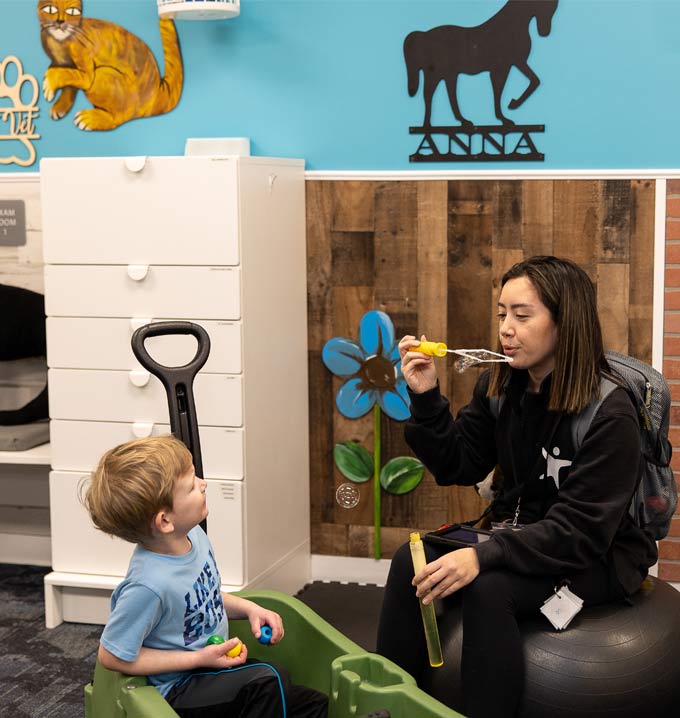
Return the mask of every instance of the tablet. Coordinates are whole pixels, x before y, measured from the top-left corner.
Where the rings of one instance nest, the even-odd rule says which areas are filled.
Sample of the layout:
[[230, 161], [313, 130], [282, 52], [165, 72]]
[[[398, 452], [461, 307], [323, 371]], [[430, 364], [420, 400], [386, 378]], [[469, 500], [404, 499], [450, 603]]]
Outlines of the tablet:
[[424, 540], [430, 543], [448, 546], [452, 548], [459, 548], [471, 546], [487, 541], [491, 537], [492, 532], [458, 524], [446, 526], [425, 535]]

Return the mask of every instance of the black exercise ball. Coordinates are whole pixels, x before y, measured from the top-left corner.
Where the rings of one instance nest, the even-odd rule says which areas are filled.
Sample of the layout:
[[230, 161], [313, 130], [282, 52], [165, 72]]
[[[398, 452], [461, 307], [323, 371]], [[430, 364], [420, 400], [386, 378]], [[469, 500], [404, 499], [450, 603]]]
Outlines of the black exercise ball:
[[[555, 631], [541, 613], [520, 621], [526, 669], [524, 690], [517, 716], [523, 718], [662, 718], [680, 715], [680, 593], [663, 581], [650, 577], [629, 601], [583, 609], [564, 631]], [[463, 706], [460, 678], [462, 631], [459, 603], [440, 617], [439, 628], [444, 658], [444, 666], [428, 672], [422, 688], [442, 702], [462, 712]], [[489, 676], [489, 690], [493, 690], [493, 676]]]

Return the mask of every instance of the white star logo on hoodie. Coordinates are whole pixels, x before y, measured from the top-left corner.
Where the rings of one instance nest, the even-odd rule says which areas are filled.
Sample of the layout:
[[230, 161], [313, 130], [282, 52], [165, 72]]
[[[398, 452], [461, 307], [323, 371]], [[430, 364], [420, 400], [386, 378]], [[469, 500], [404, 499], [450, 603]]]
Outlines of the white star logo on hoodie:
[[562, 468], [570, 466], [573, 462], [570, 460], [561, 460], [556, 457], [559, 456], [560, 451], [559, 447], [554, 447], [551, 455], [545, 448], [542, 448], [542, 454], [547, 463], [546, 470], [546, 474], [542, 474], [539, 478], [544, 479], [545, 477], [552, 478], [558, 491], [559, 489], [559, 473]]

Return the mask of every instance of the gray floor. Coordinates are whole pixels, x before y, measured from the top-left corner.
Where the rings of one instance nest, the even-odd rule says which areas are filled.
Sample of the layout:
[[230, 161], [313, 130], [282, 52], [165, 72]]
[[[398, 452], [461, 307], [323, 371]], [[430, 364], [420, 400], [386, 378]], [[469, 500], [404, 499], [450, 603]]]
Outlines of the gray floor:
[[338, 582], [313, 582], [296, 595], [302, 601], [349, 638], [366, 650], [374, 652], [378, 619], [382, 602], [383, 588], [373, 585], [350, 584]]
[[0, 716], [10, 718], [81, 718], [84, 714], [83, 687], [91, 680], [102, 626], [65, 623], [51, 630], [45, 629], [43, 576], [49, 569], [27, 566], [0, 564]]

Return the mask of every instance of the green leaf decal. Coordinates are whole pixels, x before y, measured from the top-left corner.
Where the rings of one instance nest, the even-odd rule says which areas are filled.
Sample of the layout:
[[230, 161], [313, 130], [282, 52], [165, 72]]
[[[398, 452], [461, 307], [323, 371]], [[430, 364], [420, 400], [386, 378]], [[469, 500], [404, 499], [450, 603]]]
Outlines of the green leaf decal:
[[335, 445], [333, 453], [336, 466], [343, 475], [350, 480], [357, 483], [362, 483], [368, 481], [373, 475], [374, 469], [373, 464], [373, 460], [369, 452], [361, 445], [354, 441], [345, 441]]
[[424, 466], [418, 459], [411, 457], [396, 457], [387, 462], [381, 471], [380, 478], [381, 485], [387, 492], [398, 495], [404, 494], [409, 492], [416, 488], [422, 479], [424, 472]]

